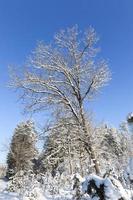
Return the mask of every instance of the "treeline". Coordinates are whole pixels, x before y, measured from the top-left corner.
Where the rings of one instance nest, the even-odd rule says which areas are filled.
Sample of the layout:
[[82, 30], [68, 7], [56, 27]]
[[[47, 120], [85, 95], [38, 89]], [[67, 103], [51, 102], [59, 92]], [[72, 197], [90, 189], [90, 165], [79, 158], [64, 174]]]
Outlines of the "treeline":
[[[60, 188], [66, 188], [72, 186], [72, 181], [70, 177], [75, 174], [79, 174], [83, 177], [95, 173], [95, 168], [88, 151], [86, 149], [86, 142], [87, 136], [80, 132], [80, 131], [72, 119], [68, 119], [58, 118], [55, 124], [51, 124], [42, 130], [41, 138], [39, 131], [39, 135], [36, 130], [35, 125], [31, 120], [23, 122], [18, 125], [15, 130], [11, 141], [10, 148], [7, 158], [7, 171], [6, 176], [10, 181], [9, 190], [13, 191], [17, 191], [19, 187], [22, 188], [24, 187], [23, 182], [26, 176], [27, 181], [32, 174], [32, 178], [45, 186], [45, 190], [47, 190], [51, 193], [58, 193]], [[128, 171], [127, 170], [128, 163], [131, 155], [132, 149], [131, 145], [132, 139], [129, 135], [127, 128], [128, 123], [122, 123], [119, 129], [116, 129], [112, 127], [108, 127], [106, 124], [102, 124], [97, 127], [94, 127], [93, 124], [88, 122], [89, 136], [93, 145], [93, 149], [94, 149], [96, 153], [96, 157], [99, 162], [100, 172], [99, 176], [104, 177], [114, 176], [116, 178], [127, 188], [132, 186], [132, 172]], [[44, 145], [40, 153], [37, 148], [37, 143], [40, 139], [43, 141]]]

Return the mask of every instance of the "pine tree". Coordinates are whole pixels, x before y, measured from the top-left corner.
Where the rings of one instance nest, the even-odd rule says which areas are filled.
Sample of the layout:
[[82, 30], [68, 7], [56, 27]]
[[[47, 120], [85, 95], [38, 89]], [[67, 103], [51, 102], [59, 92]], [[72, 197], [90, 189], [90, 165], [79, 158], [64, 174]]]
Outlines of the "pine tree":
[[10, 177], [14, 175], [19, 171], [21, 170], [25, 170], [32, 169], [33, 165], [33, 162], [37, 154], [37, 150], [35, 145], [36, 143], [37, 137], [34, 125], [35, 124], [31, 121], [27, 121], [19, 124], [16, 128], [14, 132], [10, 146], [10, 149], [7, 158], [7, 177]]

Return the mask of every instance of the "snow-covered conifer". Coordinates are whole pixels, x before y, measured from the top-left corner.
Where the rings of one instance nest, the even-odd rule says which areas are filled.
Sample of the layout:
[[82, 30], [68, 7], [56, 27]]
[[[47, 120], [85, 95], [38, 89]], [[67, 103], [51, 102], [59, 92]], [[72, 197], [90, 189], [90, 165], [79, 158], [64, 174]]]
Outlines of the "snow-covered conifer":
[[9, 177], [17, 173], [18, 171], [23, 170], [32, 169], [33, 164], [33, 160], [34, 160], [37, 154], [36, 143], [37, 139], [37, 135], [35, 130], [34, 123], [31, 121], [27, 121], [19, 124], [16, 128], [14, 132], [14, 134], [11, 141], [10, 148], [7, 158], [7, 176]]

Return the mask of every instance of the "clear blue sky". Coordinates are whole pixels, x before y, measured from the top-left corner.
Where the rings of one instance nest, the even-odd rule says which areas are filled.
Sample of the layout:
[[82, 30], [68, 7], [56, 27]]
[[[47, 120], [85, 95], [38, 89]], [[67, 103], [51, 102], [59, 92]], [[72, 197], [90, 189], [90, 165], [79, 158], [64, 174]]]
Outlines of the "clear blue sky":
[[[17, 102], [17, 94], [7, 88], [8, 80], [8, 65], [20, 65], [24, 63], [27, 56], [35, 46], [38, 40], [43, 40], [48, 41], [52, 38], [53, 34], [59, 30], [59, 29], [78, 24], [80, 29], [83, 29], [91, 25], [95, 28], [100, 37], [100, 41], [99, 45], [101, 46], [102, 50], [101, 56], [108, 59], [112, 73], [112, 80], [109, 86], [105, 88], [102, 92], [90, 106], [90, 109], [94, 110], [96, 119], [106, 121], [117, 126], [126, 117], [127, 113], [133, 110], [133, 0], [11, 0], [0, 0], [0, 150], [3, 149], [3, 144], [8, 144], [8, 138], [10, 138], [17, 123], [24, 119], [25, 117], [21, 115], [22, 109], [20, 103]], [[1, 156], [0, 162], [3, 161]]]

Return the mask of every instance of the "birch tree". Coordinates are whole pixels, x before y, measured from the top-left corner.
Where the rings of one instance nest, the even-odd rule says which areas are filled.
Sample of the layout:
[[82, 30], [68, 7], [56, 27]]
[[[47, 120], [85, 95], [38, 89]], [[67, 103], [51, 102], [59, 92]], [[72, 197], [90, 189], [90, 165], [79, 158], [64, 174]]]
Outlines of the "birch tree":
[[87, 128], [87, 119], [85, 110], [86, 106], [90, 100], [94, 98], [99, 91], [110, 79], [110, 71], [108, 67], [108, 63], [104, 60], [97, 57], [97, 53], [99, 52], [99, 48], [97, 46], [98, 37], [94, 29], [90, 27], [83, 32], [78, 30], [78, 26], [74, 26], [74, 27], [59, 31], [54, 37], [53, 41], [48, 44], [40, 41], [36, 48], [33, 52], [28, 61], [28, 65], [24, 69], [24, 73], [19, 74], [15, 74], [13, 78], [13, 85], [21, 90], [21, 96], [24, 100], [26, 104], [25, 110], [34, 112], [43, 110], [47, 108], [55, 108], [58, 106], [66, 110], [76, 121], [79, 128], [84, 135], [85, 140], [81, 138], [86, 150], [90, 156], [94, 163], [94, 167], [97, 174], [100, 173], [99, 164], [95, 157], [95, 153], [91, 144], [90, 134]]

